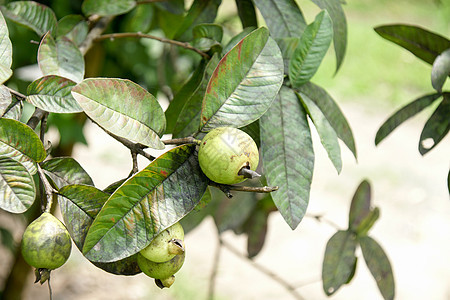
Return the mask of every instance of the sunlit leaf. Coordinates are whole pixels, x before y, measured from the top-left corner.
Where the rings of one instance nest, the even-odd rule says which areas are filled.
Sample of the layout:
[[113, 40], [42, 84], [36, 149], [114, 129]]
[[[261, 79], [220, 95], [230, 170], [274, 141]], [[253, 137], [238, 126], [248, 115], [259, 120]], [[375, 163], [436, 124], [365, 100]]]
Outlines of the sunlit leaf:
[[275, 41], [269, 37], [269, 31], [263, 27], [252, 32], [242, 40], [222, 58], [210, 79], [202, 105], [201, 124], [202, 131], [208, 131], [219, 126], [241, 127], [249, 124], [258, 119], [268, 110], [280, 88], [283, 80], [283, 63], [280, 51]]
[[42, 4], [32, 1], [15, 1], [9, 3], [5, 6], [2, 6], [1, 9], [5, 17], [13, 21], [23, 25], [33, 30], [40, 36], [42, 36], [49, 31], [53, 34], [55, 32], [57, 20], [55, 15], [53, 11], [48, 7]]
[[271, 193], [274, 202], [283, 217], [291, 228], [295, 229], [305, 215], [308, 204], [314, 165], [314, 154], [309, 126], [307, 120], [306, 113], [293, 90], [283, 86], [276, 100], [260, 121], [261, 135], [261, 149], [264, 173], [269, 186], [279, 186], [278, 190]]
[[11, 213], [23, 213], [33, 204], [36, 192], [33, 178], [23, 165], [15, 160], [6, 156], [0, 156], [0, 208]]
[[432, 104], [436, 99], [440, 98], [441, 94], [439, 93], [432, 94], [426, 95], [414, 100], [397, 111], [388, 118], [377, 131], [375, 139], [375, 145], [377, 145], [393, 131], [401, 124], [424, 109]]
[[450, 127], [450, 93], [443, 93], [443, 100], [431, 116], [427, 121], [424, 127], [420, 137], [419, 146], [419, 152], [423, 155], [427, 153], [432, 149], [446, 136], [449, 131]]
[[446, 80], [450, 75], [450, 48], [441, 53], [439, 56], [437, 56], [433, 64], [432, 70], [431, 73], [431, 80], [433, 88], [439, 92], [442, 92], [442, 88]]
[[57, 158], [52, 158], [42, 163], [42, 167], [46, 173], [58, 188], [61, 188], [67, 185], [78, 184], [90, 185], [93, 186], [94, 184], [91, 178], [87, 173], [76, 160], [70, 157], [55, 157]]
[[392, 269], [388, 258], [381, 246], [373, 239], [367, 236], [359, 240], [364, 259], [367, 265], [375, 280], [382, 295], [385, 300], [391, 300], [395, 298], [395, 283]]
[[133, 255], [148, 245], [158, 233], [177, 222], [195, 207], [202, 197], [207, 187], [208, 181], [200, 169], [195, 152], [195, 145], [183, 145], [170, 150], [156, 159], [144, 169], [129, 179], [114, 192], [107, 201], [95, 219], [89, 230], [84, 243], [83, 252], [87, 258], [93, 261], [107, 262], [114, 261]]
[[79, 15], [67, 15], [58, 21], [57, 28], [56, 37], [64, 36], [73, 42], [76, 46], [80, 46], [80, 45], [85, 39], [88, 33], [89, 27], [83, 16]]
[[82, 9], [83, 13], [87, 16], [93, 15], [95, 14], [101, 16], [111, 16], [118, 15], [126, 13], [131, 10], [136, 6], [136, 0], [84, 0], [82, 5]]
[[12, 103], [12, 98], [11, 94], [9, 90], [6, 86], [2, 85], [0, 85], [0, 117], [2, 117], [4, 115], [8, 108]]
[[85, 66], [84, 65], [84, 59], [80, 51], [74, 43], [64, 36], [59, 37], [55, 40], [48, 32], [43, 38], [40, 44], [38, 52], [38, 63], [40, 68], [44, 75], [56, 75], [67, 78], [76, 82], [80, 82], [84, 77]]
[[72, 94], [89, 117], [99, 125], [114, 134], [128, 139], [136, 143], [140, 143], [155, 149], [163, 149], [164, 145], [160, 140], [165, 128], [165, 118], [164, 113], [156, 98], [139, 85], [128, 80], [107, 78], [89, 78], [80, 83], [72, 89]]
[[0, 102], [3, 101], [3, 103], [10, 101], [10, 104], [5, 108], [3, 112], [0, 113], [0, 117], [3, 118], [7, 118], [16, 120], [20, 120], [22, 115], [23, 106], [22, 101], [19, 100], [15, 97], [13, 95], [9, 101], [9, 97], [11, 95], [8, 90], [9, 95], [9, 96], [4, 93], [7, 89], [2, 86], [4, 88], [0, 88], [1, 92], [0, 93], [0, 97], [2, 97], [2, 101], [1, 99]]
[[291, 58], [289, 66], [289, 77], [291, 82], [294, 87], [299, 87], [310, 80], [316, 72], [322, 61], [331, 43], [333, 35], [332, 22], [330, 17], [326, 11], [323, 11], [316, 16], [315, 21], [307, 26], [301, 37], [298, 45]]
[[322, 268], [322, 279], [324, 292], [329, 296], [333, 294], [344, 284], [348, 283], [352, 276], [353, 276], [356, 262], [355, 252], [357, 244], [356, 235], [347, 231], [338, 231], [331, 237], [327, 243]]
[[29, 85], [27, 89], [27, 101], [43, 110], [58, 113], [74, 113], [83, 111], [76, 100], [72, 97], [71, 92], [72, 88], [76, 85], [76, 83], [66, 78], [53, 75], [45, 76], [36, 80]]
[[12, 74], [11, 66], [12, 64], [12, 46], [11, 42], [9, 38], [9, 33], [4, 17], [0, 11], [0, 84], [2, 84], [9, 79]]
[[222, 55], [224, 55], [227, 53], [242, 40], [242, 39], [253, 31], [257, 29], [256, 27], [248, 27], [244, 29], [239, 33], [232, 37], [228, 43], [225, 46], [222, 51]]
[[257, 27], [257, 18], [255, 8], [251, 0], [236, 0], [236, 4], [238, 12], [238, 14], [242, 24], [242, 28], [253, 27]]

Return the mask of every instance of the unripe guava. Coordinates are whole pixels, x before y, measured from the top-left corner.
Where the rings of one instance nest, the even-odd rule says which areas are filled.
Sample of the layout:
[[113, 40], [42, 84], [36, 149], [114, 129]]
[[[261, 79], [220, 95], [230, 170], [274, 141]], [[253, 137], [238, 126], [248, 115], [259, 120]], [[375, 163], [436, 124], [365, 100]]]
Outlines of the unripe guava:
[[256, 144], [248, 134], [238, 129], [229, 127], [220, 127], [212, 130], [202, 139], [199, 149], [198, 156], [200, 166], [202, 170], [208, 178], [215, 182], [223, 184], [235, 184], [243, 181], [247, 178], [240, 174], [241, 169], [246, 169], [255, 171], [258, 165], [259, 159], [259, 152]]
[[151, 261], [147, 259], [139, 253], [137, 258], [137, 262], [141, 270], [148, 276], [157, 279], [163, 280], [168, 278], [175, 274], [182, 266], [184, 262], [185, 257], [185, 253], [175, 256], [170, 260], [165, 262], [159, 263]]
[[69, 233], [63, 224], [55, 217], [49, 213], [44, 212], [41, 216], [28, 225], [23, 235], [22, 242], [22, 254], [26, 262], [30, 265], [36, 268], [47, 269], [52, 270], [60, 267], [66, 262], [70, 255], [72, 245]]
[[180, 223], [176, 223], [169, 227], [157, 235], [151, 242], [147, 247], [140, 251], [143, 256], [149, 260], [155, 262], [165, 262], [170, 260], [176, 255], [182, 254], [184, 251], [184, 232], [183, 228]]
[[170, 286], [172, 286], [175, 280], [175, 276], [173, 275], [169, 277], [164, 279], [155, 279], [155, 284], [162, 289], [165, 288], [170, 288]]

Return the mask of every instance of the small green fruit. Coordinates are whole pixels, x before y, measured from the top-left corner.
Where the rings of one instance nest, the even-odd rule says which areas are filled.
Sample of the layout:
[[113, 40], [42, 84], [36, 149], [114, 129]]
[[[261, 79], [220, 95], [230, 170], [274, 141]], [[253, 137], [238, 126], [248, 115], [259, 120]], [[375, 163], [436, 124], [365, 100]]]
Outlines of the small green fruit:
[[157, 262], [165, 262], [170, 260], [176, 255], [182, 254], [184, 251], [184, 232], [183, 228], [180, 223], [176, 223], [169, 227], [157, 235], [151, 242], [147, 247], [140, 251], [140, 254], [150, 261]]
[[146, 258], [138, 253], [137, 262], [141, 270], [148, 276], [157, 279], [163, 280], [168, 278], [175, 274], [182, 266], [184, 262], [185, 258], [185, 254], [183, 251], [183, 254], [174, 256], [171, 260], [165, 262], [159, 263], [151, 261]]
[[70, 255], [72, 245], [70, 236], [64, 225], [55, 217], [49, 213], [44, 212], [41, 216], [32, 222], [26, 229], [23, 235], [22, 242], [22, 254], [26, 262], [30, 265], [36, 268], [47, 269], [51, 270], [59, 268], [66, 262]]
[[248, 177], [243, 174], [241, 170], [243, 169], [255, 171], [259, 162], [259, 152], [256, 144], [248, 134], [238, 129], [229, 127], [221, 127], [211, 130], [203, 139], [200, 145], [198, 155], [199, 163], [202, 170], [208, 178], [215, 182], [223, 184], [234, 184], [244, 181]]

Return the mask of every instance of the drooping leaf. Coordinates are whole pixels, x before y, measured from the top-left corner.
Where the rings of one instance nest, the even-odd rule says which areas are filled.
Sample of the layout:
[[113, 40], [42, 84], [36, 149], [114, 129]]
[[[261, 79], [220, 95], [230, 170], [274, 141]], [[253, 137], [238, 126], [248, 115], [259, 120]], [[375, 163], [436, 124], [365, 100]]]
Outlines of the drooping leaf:
[[431, 80], [433, 88], [439, 92], [442, 92], [442, 88], [446, 80], [450, 75], [450, 48], [449, 48], [436, 57], [435, 61], [434, 61], [431, 73]]
[[450, 47], [450, 40], [444, 37], [417, 26], [401, 24], [394, 24], [392, 25], [387, 25], [376, 27], [375, 30], [380, 36], [406, 49], [416, 56], [429, 64], [433, 64], [437, 56]]
[[93, 186], [94, 184], [91, 178], [88, 174], [76, 160], [70, 157], [55, 157], [57, 158], [52, 158], [42, 163], [42, 167], [45, 173], [53, 182], [59, 189], [67, 185], [80, 184], [88, 185]]
[[300, 9], [294, 0], [253, 0], [254, 3], [263, 16], [273, 38], [296, 37], [300, 37], [306, 27], [306, 21]]
[[306, 114], [294, 91], [286, 87], [282, 87], [276, 101], [260, 120], [261, 138], [261, 149], [264, 173], [266, 176], [268, 185], [280, 187], [277, 191], [271, 193], [274, 202], [284, 219], [292, 229], [296, 228], [305, 214], [308, 203], [314, 165], [314, 154], [311, 137], [310, 129], [308, 125]]
[[323, 146], [327, 152], [329, 157], [336, 169], [339, 174], [342, 168], [342, 164], [340, 148], [337, 135], [335, 131], [328, 121], [325, 116], [315, 103], [304, 94], [298, 94], [299, 97], [304, 107], [314, 124], [320, 137], [321, 142]]
[[353, 276], [356, 262], [355, 252], [357, 244], [356, 235], [347, 231], [338, 231], [331, 237], [327, 243], [322, 268], [322, 279], [324, 292], [329, 296], [333, 294], [344, 284], [348, 283], [352, 276]]
[[450, 127], [450, 93], [443, 93], [443, 101], [439, 105], [431, 116], [427, 121], [424, 127], [420, 137], [419, 146], [419, 151], [423, 156], [427, 153], [432, 149], [446, 136], [449, 131]]
[[238, 14], [242, 24], [242, 28], [252, 27], [256, 27], [258, 26], [255, 8], [251, 0], [236, 0], [236, 4], [238, 12]]
[[12, 64], [12, 46], [11, 42], [9, 38], [9, 33], [4, 17], [0, 11], [0, 84], [2, 84], [9, 79], [12, 74], [11, 66]]
[[289, 77], [291, 82], [294, 87], [299, 87], [310, 80], [316, 72], [322, 61], [331, 43], [333, 35], [332, 20], [326, 11], [322, 11], [316, 16], [315, 21], [307, 26], [301, 37], [298, 45], [291, 58], [289, 66]]
[[83, 111], [76, 100], [72, 97], [71, 92], [72, 88], [77, 84], [72, 80], [54, 75], [48, 75], [50, 76], [45, 76], [36, 80], [29, 85], [27, 89], [27, 101], [43, 110], [58, 113], [74, 113]]
[[132, 10], [136, 5], [136, 0], [84, 0], [82, 5], [82, 9], [83, 13], [87, 16], [93, 15], [95, 14], [101, 16], [113, 16], [123, 14], [128, 12]]
[[426, 95], [414, 100], [391, 115], [382, 125], [378, 130], [376, 134], [375, 141], [375, 145], [377, 145], [393, 131], [401, 124], [427, 107], [433, 103], [436, 99], [440, 98], [441, 94], [439, 92], [438, 93]]
[[0, 117], [2, 117], [12, 103], [12, 98], [11, 94], [9, 90], [6, 86], [2, 85], [0, 85]]
[[56, 75], [67, 78], [78, 83], [83, 80], [85, 70], [84, 59], [80, 51], [74, 43], [64, 36], [59, 37], [55, 40], [48, 32], [43, 38], [40, 44], [38, 52], [38, 63], [40, 68], [44, 75]]
[[347, 43], [347, 24], [345, 15], [342, 6], [342, 2], [339, 0], [311, 0], [322, 9], [327, 10], [331, 18], [333, 26], [333, 41], [336, 58], [336, 72], [338, 71], [343, 61], [345, 55]]
[[201, 120], [201, 131], [208, 131], [219, 126], [241, 127], [249, 124], [258, 119], [268, 110], [280, 88], [283, 80], [283, 65], [281, 53], [275, 41], [269, 37], [269, 31], [263, 27], [252, 32], [242, 40], [222, 58], [210, 79], [202, 105]]
[[382, 295], [385, 300], [390, 300], [394, 299], [395, 295], [395, 283], [392, 269], [388, 258], [386, 254], [382, 248], [375, 240], [368, 236], [359, 239], [359, 241], [364, 259], [367, 265], [375, 280]]
[[206, 90], [209, 81], [216, 67], [219, 62], [219, 57], [216, 53], [210, 60], [204, 70], [202, 74], [201, 81], [195, 90], [189, 96], [179, 115], [173, 131], [173, 136], [175, 138], [188, 136], [198, 132], [199, 131], [200, 121], [201, 115], [202, 103]]
[[149, 244], [155, 235], [178, 221], [193, 209], [201, 199], [207, 187], [208, 181], [200, 169], [195, 152], [195, 145], [183, 145], [170, 150], [162, 155], [141, 171], [128, 180], [111, 195], [99, 213], [88, 231], [83, 248], [84, 256], [93, 261], [106, 262], [115, 261], [132, 255], [138, 252]]
[[156, 98], [140, 86], [135, 83], [128, 80], [107, 78], [89, 78], [80, 83], [72, 89], [72, 95], [78, 102], [88, 116], [99, 125], [114, 134], [156, 149], [163, 149], [164, 145], [160, 140], [165, 128], [165, 118], [164, 113]]
[[49, 31], [53, 34], [55, 32], [57, 21], [56, 17], [52, 9], [42, 4], [32, 1], [15, 1], [7, 4], [6, 6], [2, 6], [1, 9], [5, 17], [15, 22], [25, 26], [33, 30], [40, 36], [42, 36]]
[[330, 124], [336, 132], [337, 136], [343, 141], [352, 152], [355, 158], [357, 157], [356, 147], [352, 131], [345, 117], [335, 101], [323, 88], [310, 82], [303, 85], [298, 89], [300, 93], [304, 94], [316, 104], [322, 112], [327, 119]]
[[0, 156], [5, 156], [13, 159], [24, 166], [31, 175], [35, 174], [37, 170], [36, 163], [44, 160], [46, 156], [46, 151], [40, 139], [32, 129], [26, 125], [18, 121], [12, 119], [0, 118]]
[[35, 197], [35, 186], [34, 181], [31, 175], [21, 163], [9, 157], [0, 155], [0, 208], [11, 213], [23, 213], [33, 204]]
[[85, 39], [88, 33], [89, 27], [83, 16], [79, 15], [67, 15], [58, 21], [56, 35], [57, 37], [64, 36], [73, 42], [76, 46], [80, 46]]

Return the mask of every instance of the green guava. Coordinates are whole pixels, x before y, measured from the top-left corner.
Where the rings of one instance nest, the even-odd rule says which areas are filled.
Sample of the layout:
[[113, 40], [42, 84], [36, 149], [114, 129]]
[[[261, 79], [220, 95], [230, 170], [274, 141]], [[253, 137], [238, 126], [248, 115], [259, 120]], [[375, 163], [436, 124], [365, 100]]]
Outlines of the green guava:
[[68, 259], [70, 255], [72, 246], [71, 239], [69, 233], [63, 224], [55, 217], [49, 213], [44, 212], [41, 216], [28, 225], [23, 235], [22, 242], [22, 254], [26, 262], [30, 265], [36, 268], [53, 270], [62, 266]]
[[148, 276], [157, 279], [164, 280], [170, 277], [180, 270], [183, 264], [185, 259], [185, 253], [174, 256], [171, 260], [164, 262], [160, 263], [151, 261], [147, 259], [139, 253], [137, 258], [137, 262], [141, 270]]
[[199, 163], [202, 170], [208, 178], [215, 182], [223, 184], [233, 184], [241, 182], [247, 179], [242, 173], [242, 169], [255, 171], [259, 162], [259, 152], [256, 144], [248, 134], [238, 129], [229, 127], [220, 127], [212, 130], [202, 139], [199, 149], [198, 154]]
[[165, 288], [170, 288], [170, 286], [172, 286], [175, 280], [175, 276], [173, 275], [169, 277], [164, 279], [155, 279], [155, 284], [162, 289]]
[[147, 247], [140, 251], [140, 254], [150, 261], [157, 262], [165, 262], [170, 260], [176, 255], [182, 254], [184, 251], [184, 232], [183, 228], [180, 223], [176, 223], [169, 227], [157, 235], [151, 242]]

